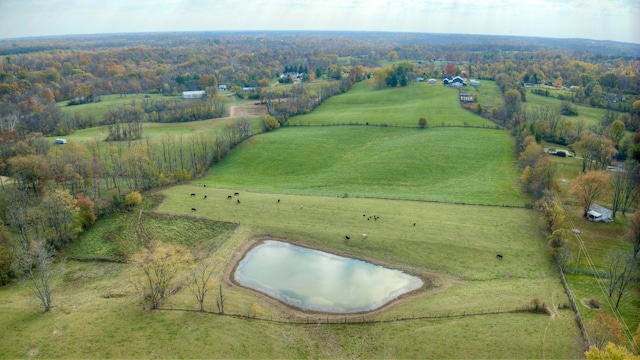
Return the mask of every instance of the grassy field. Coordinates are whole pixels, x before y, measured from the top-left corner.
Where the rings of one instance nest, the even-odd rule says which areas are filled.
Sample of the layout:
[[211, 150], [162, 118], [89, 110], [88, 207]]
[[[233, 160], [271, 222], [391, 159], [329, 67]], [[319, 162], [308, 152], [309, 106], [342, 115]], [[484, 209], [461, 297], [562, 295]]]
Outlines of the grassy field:
[[[568, 301], [549, 256], [537, 211], [517, 207], [452, 204], [448, 202], [522, 206], [529, 200], [520, 193], [512, 140], [505, 131], [462, 127], [465, 122], [475, 126], [495, 127], [491, 123], [460, 108], [456, 90], [437, 85], [413, 84], [405, 88], [374, 90], [365, 82], [347, 93], [329, 99], [312, 114], [292, 118], [292, 124], [368, 123], [393, 126], [338, 126], [286, 128], [252, 137], [196, 182], [147, 193], [142, 207], [101, 220], [68, 248], [63, 270], [54, 280], [53, 311], [44, 315], [23, 282], [0, 288], [0, 346], [3, 357], [82, 358], [190, 357], [195, 358], [571, 358], [582, 356], [573, 312], [564, 308]], [[322, 316], [296, 311], [263, 296], [228, 282], [224, 275], [247, 244], [255, 238], [279, 239], [400, 269], [422, 276], [431, 286], [372, 314], [348, 316], [353, 321], [362, 316], [373, 322], [356, 324], [306, 324], [304, 318]], [[196, 313], [197, 303], [186, 286], [178, 286], [159, 311], [144, 311], [133, 282], [141, 275], [128, 263], [85, 261], [94, 258], [126, 259], [140, 248], [140, 229], [155, 240], [189, 247], [194, 252], [205, 253], [217, 264], [215, 282], [224, 288], [226, 314], [253, 315], [264, 320]], [[145, 135], [156, 139], [172, 129], [176, 135], [214, 131], [232, 120], [222, 119], [180, 124], [145, 124]], [[551, 309], [549, 314], [515, 313], [485, 314], [492, 311], [512, 310], [530, 305], [534, 297]], [[421, 129], [393, 128], [397, 126], [416, 126], [419, 117], [426, 117], [431, 125], [461, 126]], [[69, 136], [70, 141], [91, 141], [100, 130], [89, 130]], [[480, 95], [496, 100], [496, 87], [479, 88]], [[395, 319], [436, 315], [441, 318], [399, 321]], [[205, 301], [206, 310], [215, 311], [213, 295]], [[180, 274], [180, 285], [185, 285], [187, 265]], [[563, 172], [570, 176], [573, 164], [567, 163]]]
[[247, 189], [255, 191], [335, 196], [346, 193], [351, 196], [414, 199], [499, 205], [523, 205], [526, 201], [519, 188], [513, 162], [512, 140], [504, 131], [468, 128], [403, 129], [359, 126], [355, 127], [330, 127], [288, 128], [260, 135], [245, 142], [197, 183], [229, 188]]
[[[578, 110], [578, 116], [567, 116], [561, 115], [564, 120], [575, 124], [579, 119], [583, 119], [588, 127], [592, 126], [597, 127], [605, 116], [606, 110], [578, 104], [573, 104]], [[530, 110], [540, 107], [549, 106], [551, 109], [560, 110], [562, 101], [558, 99], [535, 94], [528, 92], [526, 96], [527, 100], [526, 102], [522, 103], [523, 109]]]
[[[570, 358], [580, 355], [574, 339], [577, 334], [570, 310], [555, 310], [552, 316], [526, 313], [485, 315], [345, 325], [317, 325], [278, 323], [168, 310], [148, 312], [141, 309], [132, 282], [138, 275], [128, 264], [67, 262], [64, 274], [55, 279], [54, 310], [43, 315], [22, 283], [0, 290], [0, 316], [9, 332], [0, 335], [0, 344], [6, 357], [82, 358], [91, 357], [110, 357], [323, 358], [361, 357], [366, 358]], [[218, 244], [212, 257], [223, 266], [229, 265], [235, 252], [250, 238], [267, 235], [395, 266], [439, 272], [437, 291], [410, 299], [375, 316], [379, 320], [438, 314], [467, 314], [526, 306], [535, 296], [553, 308], [567, 301], [546, 254], [546, 243], [537, 235], [536, 214], [532, 210], [385, 200], [282, 195], [242, 192], [236, 197], [242, 200], [241, 205], [226, 199], [227, 190], [192, 185], [169, 188], [162, 191], [166, 198], [157, 210], [176, 218], [194, 220], [174, 223], [176, 230], [154, 233], [159, 240], [173, 242], [202, 221], [229, 220], [242, 224], [226, 241]], [[282, 314], [262, 297], [224, 283], [228, 313], [245, 314], [252, 308], [260, 318], [282, 318]], [[194, 309], [197, 303], [184, 287], [165, 302], [166, 309]], [[366, 241], [345, 242], [344, 233], [358, 234], [365, 231], [370, 234]], [[381, 218], [374, 222], [363, 218], [361, 213], [375, 213]], [[115, 217], [114, 222], [125, 227], [122, 231], [131, 231], [129, 222]], [[99, 236], [89, 236], [95, 228], [79, 240], [93, 243]], [[207, 309], [215, 309], [212, 298], [206, 302]], [[502, 261], [495, 259], [496, 251], [505, 255]], [[89, 247], [82, 251], [87, 256], [92, 252]]]
[[152, 100], [165, 99], [178, 99], [181, 97], [168, 97], [158, 94], [130, 94], [123, 96], [114, 94], [101, 96], [101, 101], [97, 102], [71, 106], [67, 106], [70, 101], [62, 101], [57, 103], [63, 112], [71, 115], [75, 113], [78, 113], [84, 117], [91, 115], [96, 120], [101, 121], [105, 112], [111, 108], [123, 107], [130, 104], [134, 101], [140, 103], [146, 99]]
[[462, 109], [459, 104], [458, 90], [440, 85], [432, 85], [424, 83], [413, 83], [405, 87], [374, 89], [372, 81], [365, 81], [355, 85], [353, 89], [346, 93], [330, 98], [310, 114], [294, 117], [290, 120], [292, 124], [310, 124], [314, 125], [327, 124], [380, 124], [386, 124], [390, 126], [417, 126], [419, 118], [423, 117], [427, 119], [429, 126], [462, 126], [465, 122], [472, 126], [481, 126], [494, 127], [493, 123]]
[[[225, 118], [198, 121], [175, 123], [142, 123], [142, 137], [154, 140], [166, 136], [184, 136], [185, 140], [191, 135], [208, 133], [211, 134], [216, 134], [227, 126], [236, 123], [237, 119]], [[96, 141], [102, 141], [108, 136], [108, 129], [105, 125], [91, 128], [79, 130], [72, 134], [64, 137], [68, 140], [84, 143]], [[260, 130], [260, 123], [258, 119], [250, 119], [254, 127], [254, 131]], [[51, 142], [58, 136], [54, 137], [50, 137]]]

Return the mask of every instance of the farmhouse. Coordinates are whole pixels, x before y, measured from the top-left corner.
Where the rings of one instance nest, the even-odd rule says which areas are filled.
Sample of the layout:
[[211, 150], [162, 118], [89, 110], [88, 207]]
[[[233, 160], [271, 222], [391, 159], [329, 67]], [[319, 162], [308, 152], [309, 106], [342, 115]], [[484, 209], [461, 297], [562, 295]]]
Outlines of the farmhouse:
[[589, 210], [587, 213], [587, 219], [594, 222], [602, 221], [607, 222], [613, 222], [612, 215], [612, 211], [596, 204], [592, 204], [589, 208]]
[[227, 85], [221, 84], [223, 85], [218, 85], [218, 90], [221, 91], [226, 91], [227, 89]]
[[460, 76], [456, 76], [456, 77], [449, 79], [450, 78], [446, 78], [443, 80], [443, 84], [445, 85], [452, 86], [466, 86], [465, 80], [461, 77]]
[[471, 94], [465, 93], [460, 93], [459, 95], [461, 103], [462, 102], [473, 102], [474, 100], [473, 96]]
[[205, 95], [205, 91], [185, 91], [183, 92], [182, 93], [182, 98], [185, 99], [189, 99], [200, 98], [204, 96]]

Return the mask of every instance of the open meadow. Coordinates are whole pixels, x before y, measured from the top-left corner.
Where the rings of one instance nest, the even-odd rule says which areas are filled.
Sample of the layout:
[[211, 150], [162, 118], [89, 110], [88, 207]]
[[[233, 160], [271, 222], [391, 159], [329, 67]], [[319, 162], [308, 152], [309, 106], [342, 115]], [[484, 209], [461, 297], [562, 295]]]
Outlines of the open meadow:
[[395, 198], [496, 205], [524, 206], [527, 200], [519, 189], [513, 154], [513, 144], [508, 134], [501, 130], [469, 128], [404, 129], [358, 126], [345, 127], [332, 127], [288, 128], [255, 136], [247, 141], [195, 183], [263, 192], [290, 193], [314, 195]]
[[472, 114], [460, 107], [458, 91], [440, 84], [413, 83], [405, 87], [376, 89], [372, 81], [365, 81], [355, 85], [352, 90], [339, 96], [331, 97], [310, 114], [292, 117], [291, 124], [314, 125], [337, 124], [364, 124], [409, 127], [418, 127], [418, 118], [426, 118], [429, 127], [440, 126], [464, 126], [465, 122], [468, 126], [489, 127], [496, 127], [492, 122]]
[[[13, 285], [0, 292], [0, 314], [4, 324], [14, 330], [0, 339], [0, 344], [8, 357], [173, 357], [290, 358], [296, 357], [423, 358], [570, 358], [580, 355], [575, 339], [578, 335], [571, 310], [562, 308], [567, 300], [546, 253], [546, 242], [537, 235], [535, 213], [531, 210], [404, 201], [269, 194], [242, 192], [232, 201], [226, 199], [229, 190], [189, 185], [167, 188], [160, 193], [166, 197], [157, 209], [146, 207], [142, 217], [145, 228], [159, 240], [174, 243], [188, 233], [197, 234], [203, 244], [206, 228], [199, 226], [215, 220], [232, 221], [240, 224], [239, 228], [223, 230], [211, 238], [212, 259], [219, 265], [215, 281], [222, 284], [226, 299], [226, 313], [252, 317], [257, 319], [182, 311], [176, 309], [196, 310], [198, 304], [185, 286], [164, 302], [162, 311], [141, 310], [134, 281], [139, 275], [131, 265], [118, 263], [66, 261], [64, 273], [55, 279], [55, 304], [52, 312], [43, 316], [24, 285]], [[243, 289], [225, 280], [222, 270], [231, 267], [240, 250], [250, 239], [266, 236], [289, 241], [402, 269], [429, 279], [431, 288], [406, 297], [372, 314], [365, 314], [367, 322], [350, 324], [319, 324], [325, 317], [293, 310], [257, 293]], [[88, 257], [95, 250], [91, 244], [122, 232], [133, 232], [137, 210], [130, 216], [102, 220], [110, 223], [111, 230], [93, 229], [77, 241], [90, 243], [70, 249]], [[482, 314], [487, 312], [508, 311], [528, 306], [534, 297], [551, 308], [551, 314], [515, 313]], [[153, 224], [165, 216], [172, 217], [173, 230], [156, 232]], [[362, 213], [376, 213], [380, 218], [376, 221], [363, 219]], [[207, 310], [216, 311], [212, 294], [205, 304]], [[344, 317], [347, 322], [360, 321], [361, 314]], [[364, 241], [356, 236], [366, 231], [370, 236]], [[343, 234], [353, 234], [354, 240], [346, 242]], [[495, 258], [497, 251], [504, 255], [503, 261]], [[91, 231], [99, 231], [103, 236], [91, 236]]]
[[[55, 279], [53, 311], [43, 315], [23, 282], [0, 290], [0, 319], [12, 331], [0, 337], [0, 345], [7, 357], [81, 358], [102, 357], [335, 358], [568, 358], [581, 357], [580, 335], [557, 271], [551, 261], [537, 212], [524, 206], [529, 200], [520, 192], [512, 138], [489, 122], [460, 108], [456, 91], [439, 85], [413, 84], [405, 88], [373, 90], [365, 83], [344, 94], [329, 99], [312, 114], [292, 118], [291, 124], [322, 125], [358, 122], [361, 126], [294, 126], [254, 136], [238, 146], [202, 178], [189, 184], [159, 189], [145, 194], [142, 206], [107, 217], [81, 235], [61, 256], [68, 259]], [[260, 293], [240, 287], [232, 280], [233, 267], [249, 246], [263, 239], [277, 239], [405, 271], [422, 278], [425, 286], [367, 314], [333, 315], [296, 310]], [[144, 310], [135, 284], [142, 274], [128, 261], [148, 238], [188, 248], [194, 255], [215, 262], [214, 289], [224, 290], [226, 316], [218, 315], [214, 290], [205, 301], [206, 313], [197, 313], [198, 305], [187, 285], [188, 263], [181, 270], [177, 284], [159, 311]], [[172, 126], [181, 134], [214, 131], [234, 119], [220, 119], [193, 123], [158, 125], [156, 139]], [[92, 141], [92, 136], [79, 132], [68, 138], [74, 142]], [[423, 129], [414, 128], [419, 117], [427, 117], [430, 127]], [[541, 303], [547, 310], [536, 313], [526, 309]]]

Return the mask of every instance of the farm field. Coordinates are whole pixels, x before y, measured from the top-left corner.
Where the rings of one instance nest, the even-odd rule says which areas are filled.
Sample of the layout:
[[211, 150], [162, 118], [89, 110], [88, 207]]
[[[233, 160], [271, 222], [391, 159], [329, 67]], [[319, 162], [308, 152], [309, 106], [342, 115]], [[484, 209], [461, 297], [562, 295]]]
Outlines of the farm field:
[[127, 94], [126, 96], [122, 96], [115, 94], [101, 96], [101, 101], [97, 102], [71, 106], [67, 106], [70, 101], [63, 101], [56, 103], [64, 113], [72, 115], [77, 113], [85, 117], [91, 115], [97, 120], [101, 120], [104, 113], [110, 108], [114, 108], [123, 107], [130, 104], [134, 101], [140, 103], [146, 99], [152, 100], [165, 99], [180, 99], [180, 96], [168, 97], [158, 94]]
[[394, 198], [500, 205], [523, 206], [527, 199], [520, 193], [513, 157], [512, 139], [501, 130], [466, 128], [403, 129], [359, 126], [347, 127], [335, 127], [287, 128], [253, 137], [209, 171], [206, 176], [195, 183], [263, 192], [274, 192], [334, 196], [348, 196]]
[[[456, 91], [439, 85], [417, 84], [391, 90], [373, 90], [365, 83], [344, 94], [330, 98], [312, 114], [291, 118], [292, 125], [323, 125], [360, 122], [361, 126], [293, 126], [254, 136], [238, 146], [202, 178], [187, 184], [147, 193], [142, 208], [101, 220], [66, 250], [65, 272], [55, 279], [54, 311], [43, 316], [24, 284], [16, 284], [0, 291], [0, 315], [14, 331], [0, 338], [0, 345], [10, 357], [208, 357], [243, 358], [572, 358], [581, 356], [578, 330], [556, 270], [549, 257], [537, 212], [524, 207], [529, 200], [520, 191], [511, 136], [491, 123], [460, 108]], [[343, 317], [297, 311], [268, 297], [235, 285], [229, 278], [235, 262], [250, 244], [268, 237], [368, 261], [421, 276], [429, 286], [372, 313], [343, 316], [346, 324], [325, 324]], [[215, 284], [224, 288], [226, 316], [196, 313], [197, 303], [184, 282], [189, 273], [186, 265], [180, 274], [180, 284], [158, 311], [143, 311], [134, 282], [140, 275], [132, 264], [90, 261], [95, 259], [124, 261], [140, 248], [140, 228], [160, 242], [182, 245], [216, 262]], [[214, 132], [235, 121], [230, 118], [176, 124], [144, 124], [143, 134], [154, 140], [170, 132], [180, 135]], [[69, 136], [70, 141], [91, 142], [101, 130], [88, 129]], [[518, 312], [535, 302], [546, 305], [549, 313]], [[430, 128], [415, 129], [419, 116], [428, 118]], [[213, 294], [204, 305], [209, 312], [217, 312]], [[434, 119], [445, 119], [450, 125], [433, 124]]]
[[[574, 123], [580, 119], [584, 120], [587, 128], [592, 126], [596, 127], [600, 125], [601, 120], [605, 117], [606, 110], [578, 104], [572, 104], [577, 108], [579, 116], [568, 116], [560, 115], [566, 121], [570, 121]], [[540, 107], [548, 106], [552, 109], [559, 110], [563, 101], [558, 99], [535, 94], [528, 92], [526, 93], [527, 101], [522, 103], [523, 109], [530, 110]]]
[[[15, 330], [0, 339], [0, 344], [8, 357], [21, 357], [35, 354], [40, 357], [212, 357], [253, 358], [294, 357], [495, 358], [570, 358], [580, 355], [574, 340], [577, 332], [571, 310], [555, 309], [567, 301], [554, 269], [546, 255], [546, 243], [537, 235], [536, 214], [533, 210], [402, 201], [290, 195], [241, 192], [236, 198], [242, 200], [241, 205], [226, 199], [229, 190], [191, 185], [167, 188], [161, 192], [165, 198], [156, 211], [180, 219], [174, 232], [156, 232], [157, 239], [168, 242], [197, 224], [217, 220], [231, 221], [242, 224], [223, 241], [215, 240], [216, 251], [210, 256], [224, 268], [229, 267], [238, 252], [251, 238], [269, 236], [429, 275], [437, 290], [403, 300], [383, 311], [367, 316], [375, 322], [360, 324], [309, 324], [287, 323], [292, 311], [267, 298], [228, 284], [219, 273], [215, 279], [224, 285], [228, 314], [251, 315], [263, 319], [281, 319], [284, 323], [191, 312], [164, 310], [148, 312], [140, 309], [132, 282], [139, 274], [128, 264], [67, 261], [64, 275], [55, 280], [57, 304], [52, 312], [43, 317], [25, 286], [14, 285], [0, 292], [0, 314], [5, 324]], [[553, 314], [510, 313], [477, 315], [472, 314], [528, 306], [534, 297], [553, 308]], [[196, 309], [196, 303], [186, 287], [164, 302], [165, 309]], [[132, 221], [105, 218], [123, 231], [131, 231]], [[344, 233], [358, 234], [362, 231], [370, 233], [367, 240], [344, 241]], [[397, 318], [460, 314], [460, 316], [418, 320], [390, 321]], [[78, 241], [95, 243], [100, 236], [90, 235], [93, 229]], [[376, 221], [366, 221], [361, 213], [374, 213], [381, 217]], [[150, 227], [157, 215], [144, 216], [145, 228]], [[87, 246], [76, 250], [89, 256], [95, 247]], [[295, 321], [304, 320], [309, 314], [293, 312]], [[211, 297], [206, 303], [208, 311], [216, 308]], [[505, 256], [502, 262], [494, 257], [497, 250]], [[463, 331], [465, 341], [458, 341]]]
[[365, 81], [355, 85], [353, 89], [346, 93], [338, 96], [331, 97], [310, 114], [292, 117], [291, 124], [315, 125], [332, 124], [360, 124], [383, 125], [407, 127], [417, 127], [419, 118], [426, 118], [430, 127], [439, 126], [462, 126], [466, 123], [470, 126], [496, 127], [492, 122], [472, 114], [460, 107], [457, 90], [440, 85], [434, 85], [423, 83], [413, 83], [406, 87], [375, 89], [372, 81]]

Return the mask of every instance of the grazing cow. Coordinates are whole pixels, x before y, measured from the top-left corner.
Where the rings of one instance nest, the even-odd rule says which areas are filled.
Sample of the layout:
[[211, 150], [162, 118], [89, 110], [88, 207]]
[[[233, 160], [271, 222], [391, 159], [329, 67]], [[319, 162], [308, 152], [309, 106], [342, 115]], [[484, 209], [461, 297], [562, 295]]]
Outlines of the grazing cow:
[[239, 193], [237, 192], [234, 193], [235, 196], [239, 196]]
[[300, 205], [300, 209], [303, 209], [304, 207], [304, 205]]
[[237, 200], [237, 204], [240, 204], [240, 200], [238, 198]]
[[191, 197], [195, 197], [197, 195], [195, 193], [191, 193], [190, 195]]
[[366, 239], [368, 236], [368, 234], [364, 233], [366, 234], [362, 234], [362, 239]]
[[496, 257], [497, 259], [502, 260], [503, 258], [504, 257], [500, 254], [497, 254]]
[[277, 199], [277, 203], [280, 203], [280, 199]]
[[413, 224], [414, 228], [416, 225], [415, 221]]
[[207, 199], [207, 195], [204, 195], [203, 199]]
[[363, 217], [366, 217], [366, 214], [363, 214]]
[[203, 184], [203, 187], [206, 187], [206, 184]]
[[196, 211], [196, 208], [191, 208], [191, 211]]
[[374, 219], [376, 222], [378, 218], [379, 220], [379, 216], [374, 215]]
[[350, 238], [347, 234], [345, 237], [346, 240], [350, 240]]
[[371, 219], [370, 215], [367, 219], [369, 222]]
[[232, 196], [230, 195], [226, 197], [228, 198], [226, 199], [232, 199]]

